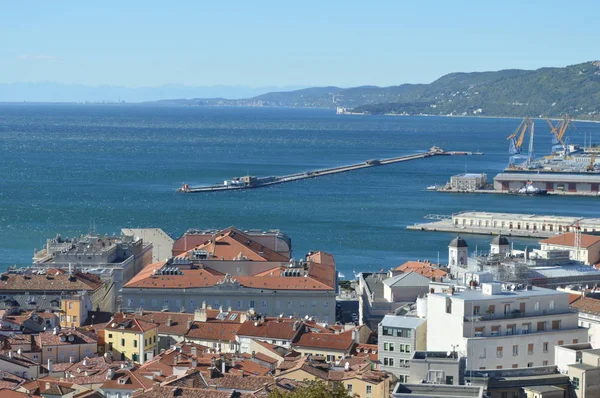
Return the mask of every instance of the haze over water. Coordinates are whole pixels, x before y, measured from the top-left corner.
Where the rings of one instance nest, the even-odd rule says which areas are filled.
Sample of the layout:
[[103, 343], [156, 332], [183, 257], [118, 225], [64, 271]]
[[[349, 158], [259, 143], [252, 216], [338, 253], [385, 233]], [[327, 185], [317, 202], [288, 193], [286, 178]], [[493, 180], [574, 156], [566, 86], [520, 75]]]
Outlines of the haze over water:
[[[463, 210], [480, 210], [598, 217], [600, 198], [570, 197], [532, 197], [424, 192], [426, 185], [446, 183], [451, 175], [463, 172], [486, 172], [490, 181], [508, 162], [506, 137], [514, 130], [520, 120], [428, 117], [336, 116], [332, 110], [300, 109], [239, 108], [67, 105], [0, 105], [0, 267], [31, 264], [32, 251], [53, 235], [73, 236], [87, 232], [92, 222], [100, 233], [119, 233], [122, 227], [161, 227], [175, 238], [189, 228], [222, 228], [233, 225], [242, 229], [280, 229], [292, 238], [295, 258], [303, 256], [308, 250], [325, 250], [335, 255], [339, 271], [351, 277], [351, 270], [364, 271], [388, 268], [415, 259], [446, 260], [450, 234], [408, 231], [404, 227], [423, 220], [425, 214], [449, 214]], [[259, 176], [286, 174], [419, 152], [437, 144], [446, 150], [483, 151], [485, 156], [435, 157], [257, 189], [187, 195], [174, 193], [183, 182], [193, 185], [220, 183], [225, 179], [248, 174]], [[541, 157], [550, 151], [550, 133], [545, 121], [536, 122], [536, 151]], [[600, 124], [578, 122], [570, 142], [583, 143], [584, 133], [600, 137]], [[486, 250], [490, 237], [466, 237], [471, 246]], [[535, 242], [520, 240], [519, 246]]]

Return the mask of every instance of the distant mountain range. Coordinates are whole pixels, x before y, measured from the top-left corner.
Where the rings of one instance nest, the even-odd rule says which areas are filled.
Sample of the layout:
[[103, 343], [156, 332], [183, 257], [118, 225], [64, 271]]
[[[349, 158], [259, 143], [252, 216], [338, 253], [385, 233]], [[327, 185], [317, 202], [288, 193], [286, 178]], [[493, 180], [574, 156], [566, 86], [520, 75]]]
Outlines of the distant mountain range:
[[253, 97], [267, 92], [286, 91], [298, 89], [303, 86], [287, 86], [283, 87], [269, 86], [265, 87], [229, 86], [224, 85], [206, 86], [165, 85], [157, 87], [141, 87], [137, 88], [107, 85], [99, 86], [93, 86], [47, 82], [37, 83], [0, 83], [0, 102], [122, 102], [141, 102], [162, 100], [172, 98], [244, 98]]
[[388, 87], [364, 86], [352, 88], [326, 87], [317, 87], [285, 92], [272, 92], [247, 99], [231, 100], [216, 99], [208, 100], [184, 100], [171, 102], [189, 105], [270, 106], [336, 108], [343, 107], [351, 111], [375, 114], [440, 115], [521, 116], [560, 116], [567, 113], [577, 118], [600, 119], [600, 62], [587, 62], [562, 68], [543, 68], [535, 70], [505, 70], [494, 72], [452, 73], [444, 76], [429, 84], [406, 84]]

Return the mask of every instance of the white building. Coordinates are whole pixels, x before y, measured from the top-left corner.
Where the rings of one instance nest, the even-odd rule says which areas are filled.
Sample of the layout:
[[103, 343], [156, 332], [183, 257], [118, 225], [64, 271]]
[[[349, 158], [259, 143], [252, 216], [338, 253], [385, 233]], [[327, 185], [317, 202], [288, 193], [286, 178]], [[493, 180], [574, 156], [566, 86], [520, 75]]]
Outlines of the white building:
[[583, 296], [571, 303], [571, 307], [578, 311], [579, 321], [579, 326], [588, 329], [588, 341], [594, 347], [600, 347], [600, 300], [595, 298]]
[[[426, 336], [427, 328], [425, 319], [414, 317], [391, 315], [385, 315], [378, 328], [378, 348], [380, 364], [379, 370], [388, 372], [394, 374], [403, 383], [409, 382], [410, 367], [410, 361], [415, 351], [422, 351], [426, 349]], [[418, 382], [412, 380], [410, 382]]]
[[555, 345], [574, 344], [587, 341], [587, 330], [579, 327], [577, 313], [569, 308], [569, 294], [549, 289], [529, 286], [525, 289], [511, 290], [498, 283], [483, 283], [480, 288], [461, 291], [450, 290], [447, 294], [441, 293], [429, 294], [427, 302], [427, 349], [433, 351], [457, 351], [467, 357], [467, 370], [518, 368], [550, 365], [554, 363], [554, 349]]

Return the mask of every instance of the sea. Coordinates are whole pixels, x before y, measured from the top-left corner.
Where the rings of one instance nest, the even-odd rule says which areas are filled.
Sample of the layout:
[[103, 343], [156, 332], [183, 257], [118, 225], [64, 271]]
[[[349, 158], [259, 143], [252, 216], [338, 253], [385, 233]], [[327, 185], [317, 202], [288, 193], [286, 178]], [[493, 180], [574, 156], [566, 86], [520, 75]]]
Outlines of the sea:
[[[454, 234], [406, 230], [407, 225], [422, 222], [428, 214], [448, 215], [465, 210], [599, 217], [600, 197], [531, 197], [496, 195], [439, 193], [424, 190], [429, 185], [446, 183], [453, 174], [486, 172], [489, 180], [508, 164], [508, 136], [519, 125], [519, 119], [452, 117], [420, 117], [337, 115], [331, 109], [241, 108], [189, 106], [60, 104], [1, 104], [0, 109], [0, 268], [30, 265], [33, 252], [57, 234], [76, 237], [93, 229], [102, 234], [120, 234], [121, 228], [159, 227], [175, 238], [190, 228], [280, 229], [291, 237], [295, 259], [314, 249], [333, 253], [340, 272], [350, 279], [353, 273], [388, 269], [409, 260], [447, 261], [447, 247]], [[483, 156], [434, 157], [256, 189], [198, 194], [182, 194], [175, 191], [185, 183], [191, 186], [220, 183], [233, 177], [281, 175], [421, 152], [436, 144], [448, 151], [483, 151]], [[535, 146], [537, 156], [548, 154], [551, 146], [550, 129], [544, 120], [536, 121]], [[572, 143], [584, 143], [584, 137], [600, 137], [600, 124], [579, 122], [569, 134]], [[490, 236], [465, 235], [471, 250], [488, 251]], [[536, 240], [517, 239], [514, 247], [535, 246]]]

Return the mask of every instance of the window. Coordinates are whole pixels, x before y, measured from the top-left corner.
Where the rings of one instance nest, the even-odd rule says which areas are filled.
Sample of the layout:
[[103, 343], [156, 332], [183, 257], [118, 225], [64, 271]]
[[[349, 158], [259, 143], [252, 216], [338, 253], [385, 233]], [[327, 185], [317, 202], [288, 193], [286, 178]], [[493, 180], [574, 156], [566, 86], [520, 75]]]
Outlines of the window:
[[482, 337], [484, 333], [484, 327], [475, 327], [474, 334], [475, 337]]
[[535, 344], [532, 343], [528, 344], [528, 353], [529, 355], [533, 355], [534, 353], [534, 345]]
[[486, 358], [486, 349], [484, 346], [480, 355], [480, 358]]
[[329, 304], [328, 306], [329, 302], [327, 301], [325, 301], [324, 304], [324, 308], [328, 308]]
[[548, 362], [549, 364], [548, 360], [544, 360], [542, 363], [543, 366], [548, 366]]
[[137, 348], [138, 344], [137, 340], [135, 340], [133, 341], [134, 345], [134, 348]]
[[110, 339], [114, 336], [112, 334], [108, 334], [108, 338]]
[[515, 326], [517, 326], [513, 324], [512, 325], [508, 325], [507, 324], [506, 335], [512, 335], [514, 334]]
[[292, 309], [293, 307], [293, 305], [291, 301], [288, 301], [287, 303], [287, 307], [288, 309]]
[[504, 307], [504, 315], [506, 315], [510, 314], [510, 304], [505, 304]]
[[169, 306], [169, 300], [167, 299], [166, 298], [163, 302], [163, 307], [168, 308]]
[[526, 324], [522, 324], [521, 334], [529, 334], [530, 330], [530, 324], [528, 323], [524, 323]]
[[501, 369], [504, 367], [502, 365], [498, 365], [497, 364], [496, 369]]
[[314, 309], [315, 307], [316, 309], [317, 303], [314, 299], [311, 303], [311, 305]]
[[495, 305], [489, 305], [488, 312], [489, 315], [494, 315], [495, 313]]
[[518, 368], [518, 364], [512, 364], [512, 368]]
[[302, 308], [306, 307], [305, 306], [305, 305], [304, 301], [300, 301], [299, 303], [299, 307]]
[[77, 321], [77, 316], [73, 316], [73, 322], [76, 323]]
[[72, 304], [74, 303], [70, 302], [68, 304], [68, 309], [72, 309]]
[[125, 345], [125, 339], [121, 339], [121, 346], [124, 347]]
[[526, 311], [526, 303], [523, 302], [519, 304], [519, 309], [520, 313], [525, 313]]
[[446, 313], [450, 314], [452, 313], [451, 308], [451, 306], [452, 302], [450, 298], [446, 298]]
[[551, 300], [549, 303], [549, 308], [550, 310], [554, 310], [555, 306], [555, 304], [554, 300]]
[[249, 306], [250, 308], [254, 308], [255, 306], [255, 302], [254, 300], [250, 300], [249, 302]]
[[563, 340], [559, 340], [557, 344], [558, 346], [559, 344], [559, 346], [564, 344], [564, 341]]
[[152, 308], [157, 308], [158, 304], [158, 300], [156, 299], [152, 299]]
[[573, 344], [578, 344], [578, 339], [573, 339]]
[[552, 323], [552, 330], [559, 330], [560, 328], [561, 321], [559, 320], [553, 320]]
[[533, 367], [533, 362], [529, 362], [527, 365], [528, 369], [529, 368]]
[[543, 352], [546, 353], [548, 352], [548, 342], [544, 342], [543, 345]]
[[141, 307], [143, 308], [145, 304], [145, 299], [141, 298], [140, 299], [140, 307]]
[[[384, 351], [394, 351], [394, 343], [384, 343]], [[401, 347], [403, 346], [401, 345], [400, 345]]]
[[52, 352], [52, 348], [48, 348], [47, 350], [48, 352]]
[[384, 357], [384, 366], [394, 366], [394, 358], [388, 358]]
[[156, 335], [154, 335], [153, 338], [153, 342], [156, 343]]
[[473, 315], [479, 315], [480, 313], [480, 306], [474, 306], [473, 309]]
[[265, 308], [267, 308], [267, 302], [268, 301], [264, 300], [262, 302], [262, 306], [263, 310]]
[[497, 347], [497, 351], [496, 354], [497, 358], [502, 358], [503, 356], [503, 347], [499, 346], [501, 347]]
[[577, 377], [573, 377], [572, 380], [572, 384], [574, 389], [577, 390], [579, 389], [580, 383], [580, 379]]
[[347, 384], [347, 387], [346, 385], [348, 392], [352, 392], [353, 391], [353, 387], [352, 384]]
[[498, 325], [494, 325], [496, 326], [491, 326], [491, 336], [498, 336], [500, 332], [500, 326]]
[[128, 307], [133, 307], [134, 303], [134, 301], [135, 300], [131, 299], [126, 300], [128, 301]]
[[372, 386], [368, 385], [366, 387], [366, 394], [368, 395], [372, 394]]
[[281, 302], [280, 300], [276, 300], [276, 309], [280, 309], [281, 307]]
[[538, 302], [536, 302], [534, 306], [534, 309], [535, 311], [539, 311], [540, 307], [540, 303]]
[[502, 392], [501, 394], [501, 398], [508, 398], [508, 393], [506, 392]]
[[517, 345], [513, 345], [513, 350], [512, 348], [513, 356], [518, 356], [519, 354], [519, 346]]
[[544, 331], [545, 329], [545, 322], [541, 321], [543, 322], [538, 322], [537, 325], [537, 329], [538, 333], [540, 331]]

